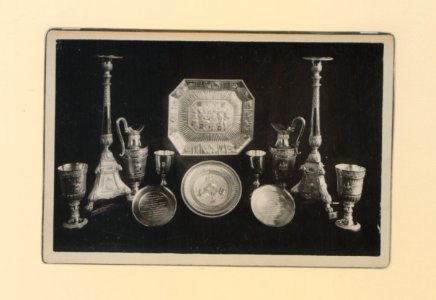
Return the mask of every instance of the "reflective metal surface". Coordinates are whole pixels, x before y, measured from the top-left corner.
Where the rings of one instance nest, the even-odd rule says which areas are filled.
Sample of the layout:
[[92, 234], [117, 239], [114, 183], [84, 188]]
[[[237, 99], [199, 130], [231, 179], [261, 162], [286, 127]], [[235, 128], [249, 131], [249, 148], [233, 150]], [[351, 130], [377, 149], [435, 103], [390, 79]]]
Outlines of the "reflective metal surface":
[[166, 186], [167, 184], [166, 180], [166, 176], [170, 171], [173, 164], [174, 158], [174, 151], [168, 150], [158, 150], [154, 152], [155, 156], [155, 166], [157, 174], [161, 176], [161, 183], [159, 183], [163, 186]]
[[246, 154], [249, 159], [249, 165], [250, 169], [253, 173], [255, 179], [252, 184], [253, 187], [258, 188], [260, 185], [259, 177], [264, 173], [265, 169], [265, 160], [266, 152], [262, 150], [250, 150], [246, 152]]
[[113, 59], [119, 59], [122, 57], [110, 55], [100, 55], [98, 56], [101, 60], [101, 65], [103, 73], [103, 101], [102, 122], [102, 126], [100, 139], [100, 143], [103, 149], [101, 154], [99, 163], [95, 171], [96, 175], [93, 188], [88, 196], [88, 202], [86, 209], [90, 211], [94, 210], [94, 203], [99, 200], [115, 198], [122, 195], [128, 195], [131, 193], [131, 189], [121, 180], [119, 172], [123, 169], [122, 168], [115, 159], [111, 150], [109, 149], [113, 142], [111, 115], [111, 72], [113, 69]]
[[[122, 157], [123, 161], [124, 172], [131, 190], [131, 194], [126, 198], [131, 201], [138, 190], [141, 182], [144, 177], [146, 168], [148, 153], [148, 147], [142, 147], [140, 136], [141, 131], [143, 130], [143, 126], [136, 130], [129, 126], [125, 118], [118, 118], [116, 122], [116, 126], [121, 145], [121, 151], [120, 156]], [[124, 132], [127, 136], [127, 145], [125, 144], [120, 124], [124, 124]]]
[[132, 211], [135, 218], [138, 222], [146, 226], [152, 227], [155, 226], [160, 226], [168, 223], [174, 217], [177, 207], [177, 202], [173, 193], [167, 188], [161, 185], [157, 186], [147, 186], [139, 190], [134, 197], [132, 205]]
[[265, 225], [275, 227], [282, 227], [288, 224], [293, 218], [295, 214], [295, 203], [290, 193], [278, 186], [274, 185], [263, 185], [254, 191], [251, 197], [251, 208], [256, 218]]
[[62, 196], [67, 200], [70, 208], [70, 215], [69, 220], [63, 223], [63, 227], [67, 229], [80, 229], [88, 223], [88, 219], [80, 217], [80, 202], [85, 195], [86, 191], [86, 180], [88, 165], [84, 163], [69, 163], [58, 167], [57, 169], [59, 176]]
[[[275, 123], [271, 124], [274, 129], [277, 133], [277, 139], [274, 146], [269, 149], [272, 157], [272, 166], [275, 178], [278, 183], [282, 188], [286, 189], [292, 177], [294, 171], [297, 155], [299, 154], [298, 149], [300, 139], [305, 127], [305, 120], [301, 117], [297, 117], [292, 120], [291, 126], [287, 127], [283, 125]], [[289, 143], [290, 133], [292, 133], [296, 130], [296, 124], [300, 122], [300, 128], [299, 133], [294, 143]]]
[[236, 155], [252, 140], [254, 125], [254, 98], [242, 80], [219, 80], [197, 79], [184, 79], [169, 96], [168, 137], [181, 155]]
[[330, 57], [304, 57], [303, 59], [310, 61], [312, 65], [311, 70], [313, 74], [312, 79], [312, 103], [310, 129], [309, 140], [309, 144], [312, 149], [305, 163], [299, 168], [302, 172], [302, 178], [298, 184], [294, 186], [291, 190], [292, 193], [297, 193], [307, 199], [313, 199], [322, 201], [325, 205], [325, 209], [330, 219], [337, 219], [337, 212], [331, 207], [332, 199], [327, 189], [327, 184], [325, 180], [325, 172], [324, 165], [321, 160], [321, 156], [318, 150], [322, 143], [320, 116], [320, 95], [322, 62], [334, 60]]
[[360, 166], [349, 164], [339, 164], [335, 166], [337, 181], [337, 190], [339, 199], [343, 201], [344, 210], [344, 214], [343, 218], [336, 221], [336, 225], [341, 228], [352, 231], [360, 231], [361, 225], [353, 220], [353, 206], [359, 201], [361, 197], [366, 169]]
[[242, 185], [239, 176], [231, 167], [224, 163], [210, 160], [198, 163], [189, 169], [184, 176], [181, 185], [181, 193], [184, 201], [188, 208], [196, 214], [205, 217], [213, 218], [225, 215], [232, 211], [236, 206], [241, 198], [242, 190]]

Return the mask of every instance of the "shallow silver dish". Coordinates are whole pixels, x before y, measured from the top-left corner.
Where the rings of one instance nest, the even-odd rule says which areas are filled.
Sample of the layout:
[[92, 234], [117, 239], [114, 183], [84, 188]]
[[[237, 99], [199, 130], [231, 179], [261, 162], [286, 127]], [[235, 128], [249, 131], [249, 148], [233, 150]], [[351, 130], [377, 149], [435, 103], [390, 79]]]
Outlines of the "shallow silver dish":
[[181, 194], [184, 201], [187, 206], [191, 211], [200, 216], [212, 218], [219, 217], [227, 214], [233, 210], [237, 205], [241, 197], [242, 191], [242, 185], [239, 176], [231, 167], [224, 163], [211, 160], [198, 163], [189, 169], [184, 176], [181, 185]]
[[254, 127], [254, 98], [242, 80], [219, 80], [197, 79], [184, 79], [169, 96], [168, 137], [181, 155], [237, 155], [252, 140]]
[[265, 225], [275, 227], [282, 227], [289, 223], [293, 218], [295, 214], [295, 203], [290, 193], [278, 186], [274, 185], [263, 185], [252, 192], [251, 201], [251, 208], [256, 218]]
[[136, 194], [132, 203], [132, 211], [134, 216], [138, 222], [146, 226], [152, 227], [153, 226], [160, 226], [168, 223], [174, 217], [177, 207], [177, 202], [173, 193], [166, 187], [160, 185], [158, 186], [147, 186], [139, 190]]

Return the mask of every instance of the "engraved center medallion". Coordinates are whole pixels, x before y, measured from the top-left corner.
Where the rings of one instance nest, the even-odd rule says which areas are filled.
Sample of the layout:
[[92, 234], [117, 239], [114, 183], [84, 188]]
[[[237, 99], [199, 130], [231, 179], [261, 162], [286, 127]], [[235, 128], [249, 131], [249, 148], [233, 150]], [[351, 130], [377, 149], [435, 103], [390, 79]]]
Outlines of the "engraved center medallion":
[[208, 174], [198, 178], [194, 186], [194, 192], [200, 202], [205, 205], [209, 206], [213, 206], [222, 205], [226, 200], [228, 192], [228, 188], [226, 182], [222, 177], [215, 174]]
[[204, 161], [192, 166], [184, 175], [181, 186], [181, 191], [183, 200], [189, 209], [200, 216], [213, 218], [222, 216], [232, 211], [236, 206], [241, 198], [242, 188], [241, 182], [237, 174], [231, 167], [224, 163], [217, 161]]

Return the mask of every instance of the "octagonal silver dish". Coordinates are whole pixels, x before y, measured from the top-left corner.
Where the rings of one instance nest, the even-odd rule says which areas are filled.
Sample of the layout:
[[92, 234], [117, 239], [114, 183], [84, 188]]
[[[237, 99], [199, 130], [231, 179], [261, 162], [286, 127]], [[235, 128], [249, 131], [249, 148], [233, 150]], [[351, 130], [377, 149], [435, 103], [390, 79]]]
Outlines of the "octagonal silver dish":
[[184, 175], [181, 186], [181, 193], [183, 200], [189, 209], [196, 214], [204, 217], [213, 218], [223, 216], [231, 212], [237, 205], [241, 197], [242, 191], [242, 185], [239, 177], [233, 169], [225, 163], [210, 160], [201, 162], [190, 168]]
[[242, 80], [184, 79], [169, 96], [168, 136], [180, 155], [238, 155], [253, 138], [254, 122], [254, 109], [255, 99]]

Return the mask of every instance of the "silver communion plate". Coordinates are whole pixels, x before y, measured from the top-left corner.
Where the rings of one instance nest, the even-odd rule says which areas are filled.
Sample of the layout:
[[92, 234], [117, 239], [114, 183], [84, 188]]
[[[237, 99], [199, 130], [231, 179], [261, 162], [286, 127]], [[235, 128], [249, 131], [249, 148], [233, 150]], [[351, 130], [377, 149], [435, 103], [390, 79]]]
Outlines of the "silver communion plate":
[[135, 218], [138, 222], [148, 227], [165, 225], [172, 219], [175, 214], [177, 206], [177, 202], [175, 196], [168, 188], [158, 185], [160, 186], [147, 186], [141, 189], [136, 193], [132, 203], [132, 211]]
[[193, 166], [187, 171], [182, 180], [181, 189], [182, 198], [189, 209], [196, 214], [205, 217], [213, 218], [225, 215], [232, 211], [237, 205], [241, 197], [242, 191], [242, 185], [239, 176], [231, 167], [224, 163], [217, 161], [210, 160], [199, 163]]
[[168, 136], [180, 155], [237, 155], [252, 140], [254, 127], [254, 107], [255, 99], [246, 86], [243, 80], [220, 80], [198, 79], [184, 79], [169, 96]]
[[275, 227], [282, 227], [289, 223], [293, 218], [295, 214], [295, 203], [290, 193], [276, 185], [263, 185], [255, 190], [252, 194], [251, 199], [251, 208], [256, 218], [265, 225]]

